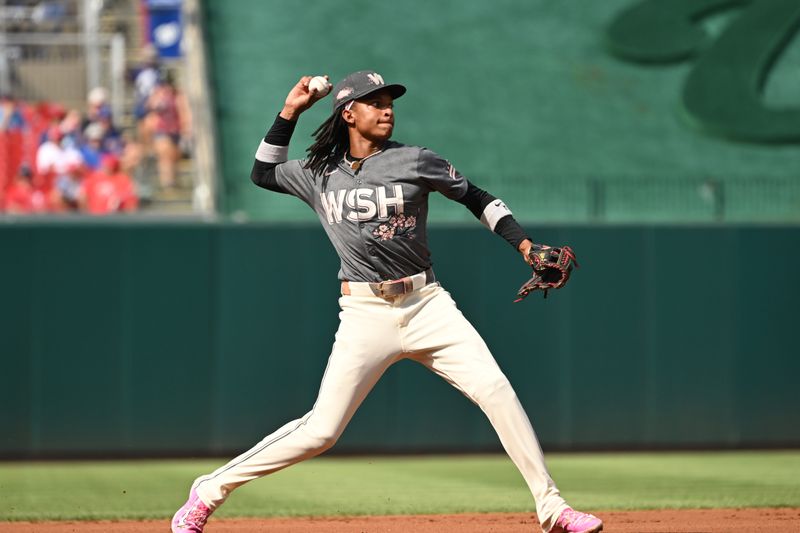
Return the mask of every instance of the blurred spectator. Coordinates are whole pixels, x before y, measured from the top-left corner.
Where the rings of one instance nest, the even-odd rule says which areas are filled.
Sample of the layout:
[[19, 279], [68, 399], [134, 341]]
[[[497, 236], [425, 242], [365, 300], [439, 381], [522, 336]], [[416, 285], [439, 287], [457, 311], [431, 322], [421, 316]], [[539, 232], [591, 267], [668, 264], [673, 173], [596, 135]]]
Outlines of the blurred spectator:
[[103, 148], [104, 129], [103, 125], [94, 121], [86, 127], [83, 134], [84, 142], [80, 147], [80, 151], [84, 162], [89, 169], [96, 170], [100, 168], [101, 162], [101, 158], [107, 151]]
[[63, 168], [64, 155], [64, 151], [61, 145], [63, 135], [60, 127], [55, 125], [51, 125], [46, 132], [46, 140], [38, 148], [36, 155], [36, 172], [42, 175], [51, 174], [55, 174]]
[[119, 160], [115, 155], [106, 154], [102, 158], [102, 163], [100, 169], [90, 174], [83, 183], [81, 204], [84, 210], [89, 214], [98, 215], [120, 212], [132, 212], [138, 208], [138, 200], [133, 181], [128, 175], [120, 171]]
[[55, 211], [74, 210], [78, 210], [81, 198], [82, 186], [84, 175], [84, 166], [80, 160], [72, 158], [65, 162], [65, 167], [64, 171], [58, 174], [55, 181], [55, 186], [51, 194], [51, 201]]
[[112, 112], [108, 99], [108, 93], [106, 89], [102, 87], [96, 87], [90, 91], [87, 97], [87, 104], [86, 123], [98, 121], [101, 117], [106, 118], [111, 122]]
[[142, 145], [134, 139], [127, 133], [121, 135], [117, 140], [121, 143], [123, 148], [120, 156], [121, 160], [121, 168], [126, 172], [132, 172], [135, 168], [141, 164], [144, 157], [144, 149]]
[[22, 130], [25, 126], [25, 121], [16, 100], [11, 95], [4, 94], [0, 96], [0, 132], [5, 131], [11, 131]]
[[166, 80], [158, 83], [147, 103], [148, 114], [145, 120], [146, 128], [152, 139], [152, 145], [157, 158], [159, 181], [162, 188], [170, 188], [176, 186], [176, 176], [177, 164], [181, 156], [180, 147], [181, 138], [184, 131], [188, 131], [188, 108], [184, 96], [178, 92], [171, 81]]
[[[121, 134], [114, 125], [112, 117], [112, 111], [108, 99], [108, 92], [102, 87], [97, 87], [89, 92], [87, 98], [87, 112], [82, 124], [83, 135], [85, 142], [91, 142], [86, 136], [91, 127], [91, 131], [94, 135], [97, 131], [102, 131], [101, 140], [101, 151], [104, 153], [113, 153], [117, 155], [121, 154], [124, 148], [124, 142]], [[92, 168], [99, 166], [99, 161]]]
[[47, 202], [46, 193], [42, 190], [34, 187], [32, 183], [33, 172], [27, 165], [22, 165], [19, 170], [14, 180], [8, 187], [6, 191], [4, 210], [10, 214], [21, 214], [42, 213], [47, 211]]
[[80, 111], [73, 109], [68, 111], [60, 124], [60, 128], [63, 136], [62, 144], [65, 148], [74, 147], [78, 147], [82, 141], [81, 137], [83, 120]]
[[103, 134], [102, 141], [103, 150], [108, 153], [112, 153], [119, 156], [123, 151], [125, 147], [125, 141], [121, 132], [116, 128], [112, 122], [110, 112], [101, 112], [94, 123], [101, 125]]
[[58, 126], [51, 126], [48, 130], [47, 141], [40, 146], [36, 155], [36, 171], [41, 177], [42, 187], [49, 188], [50, 184], [55, 184], [55, 188], [52, 192], [51, 199], [52, 204], [59, 210], [77, 207], [77, 193], [80, 183], [83, 164], [83, 157], [78, 149], [69, 142]]
[[[60, 128], [60, 124], [65, 118], [67, 114], [67, 110], [63, 105], [55, 103], [51, 104], [47, 103], [39, 103], [37, 107], [37, 112], [42, 119], [48, 121], [49, 126], [55, 126]], [[38, 144], [40, 145], [47, 142], [49, 127], [42, 131]]]
[[[145, 118], [148, 113], [148, 101], [153, 92], [158, 84], [163, 78], [159, 63], [158, 52], [154, 45], [148, 44], [142, 48], [142, 65], [134, 77], [134, 88], [135, 92], [134, 113], [135, 118], [138, 125]], [[142, 136], [147, 132], [140, 132], [140, 139], [146, 143], [150, 140]]]

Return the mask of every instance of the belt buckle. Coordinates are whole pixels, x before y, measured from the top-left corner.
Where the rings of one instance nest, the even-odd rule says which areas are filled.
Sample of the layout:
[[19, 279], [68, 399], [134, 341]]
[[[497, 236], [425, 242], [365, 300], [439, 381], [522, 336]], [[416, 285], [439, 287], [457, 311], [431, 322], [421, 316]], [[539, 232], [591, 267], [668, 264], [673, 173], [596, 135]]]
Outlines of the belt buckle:
[[407, 285], [410, 285], [410, 278], [403, 278], [403, 279], [387, 281], [383, 281], [379, 283], [377, 289], [379, 293], [379, 296], [383, 298], [399, 296], [405, 294], [410, 291]]

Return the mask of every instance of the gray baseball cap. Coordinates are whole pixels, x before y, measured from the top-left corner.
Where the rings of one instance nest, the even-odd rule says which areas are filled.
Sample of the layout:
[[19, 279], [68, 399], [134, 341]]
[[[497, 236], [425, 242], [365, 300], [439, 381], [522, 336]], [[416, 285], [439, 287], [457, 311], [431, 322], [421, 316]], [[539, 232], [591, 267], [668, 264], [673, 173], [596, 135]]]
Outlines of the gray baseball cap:
[[332, 93], [334, 97], [333, 104], [333, 109], [337, 110], [345, 104], [350, 101], [358, 99], [371, 93], [383, 89], [388, 89], [392, 97], [396, 99], [402, 96], [406, 91], [405, 86], [398, 84], [386, 84], [382, 76], [374, 71], [367, 70], [351, 73], [334, 86]]

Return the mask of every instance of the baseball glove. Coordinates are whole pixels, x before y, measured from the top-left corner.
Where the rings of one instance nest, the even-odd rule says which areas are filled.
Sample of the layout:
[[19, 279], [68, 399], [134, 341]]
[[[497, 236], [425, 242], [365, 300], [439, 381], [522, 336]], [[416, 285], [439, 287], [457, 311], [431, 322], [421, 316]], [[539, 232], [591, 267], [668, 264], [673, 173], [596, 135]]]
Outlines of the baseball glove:
[[574, 266], [579, 267], [574, 251], [567, 245], [560, 248], [555, 248], [545, 245], [533, 244], [528, 255], [529, 263], [533, 269], [533, 277], [529, 280], [519, 289], [515, 303], [521, 301], [533, 291], [542, 290], [546, 299], [549, 289], [558, 289], [564, 286], [568, 280]]

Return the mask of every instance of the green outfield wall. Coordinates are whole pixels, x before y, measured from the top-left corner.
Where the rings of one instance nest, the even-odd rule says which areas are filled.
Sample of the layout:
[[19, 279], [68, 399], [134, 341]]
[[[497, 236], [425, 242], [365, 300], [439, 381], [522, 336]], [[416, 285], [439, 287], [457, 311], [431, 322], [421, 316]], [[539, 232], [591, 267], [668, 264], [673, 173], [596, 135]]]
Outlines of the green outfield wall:
[[[276, 427], [311, 409], [337, 324], [337, 259], [318, 227], [226, 224], [129, 224], [124, 222], [23, 223], [0, 225], [2, 300], [0, 307], [0, 455], [7, 457], [229, 453], [249, 446]], [[512, 305], [511, 300], [529, 271], [506, 243], [477, 225], [470, 228], [433, 227], [430, 234], [437, 275], [484, 337], [519, 394], [546, 449], [783, 446], [800, 444], [800, 359], [797, 344], [800, 227], [530, 227], [538, 241], [572, 244], [582, 264], [567, 289]], [[340, 451], [495, 450], [500, 445], [480, 411], [461, 395], [417, 364], [403, 361], [390, 369], [368, 398], [335, 449]]]
[[[406, 83], [409, 92], [396, 102], [395, 140], [437, 150], [479, 186], [506, 200], [519, 220], [543, 222], [771, 222], [800, 221], [800, 9], [797, 0], [525, 0], [492, 0], [375, 2], [364, 0], [240, 0], [203, 2], [223, 174], [220, 201], [223, 210], [242, 219], [282, 222], [314, 220], [287, 196], [254, 194], [247, 180], [258, 144], [280, 109], [290, 87], [304, 74], [329, 74], [334, 81], [355, 70], [375, 69], [388, 81]], [[330, 96], [302, 116], [290, 147], [290, 158], [303, 158], [314, 130], [331, 112]], [[458, 204], [444, 203], [431, 212], [432, 221], [462, 221], [472, 216]]]

